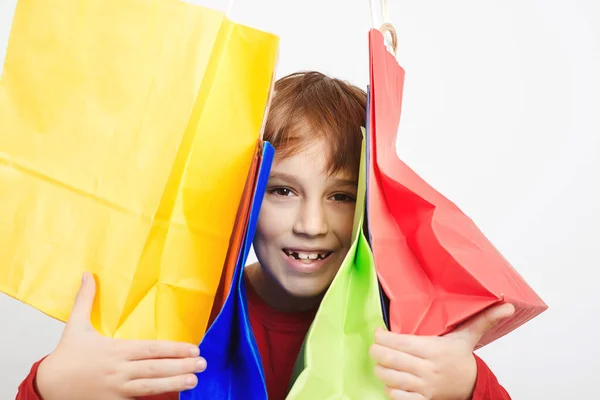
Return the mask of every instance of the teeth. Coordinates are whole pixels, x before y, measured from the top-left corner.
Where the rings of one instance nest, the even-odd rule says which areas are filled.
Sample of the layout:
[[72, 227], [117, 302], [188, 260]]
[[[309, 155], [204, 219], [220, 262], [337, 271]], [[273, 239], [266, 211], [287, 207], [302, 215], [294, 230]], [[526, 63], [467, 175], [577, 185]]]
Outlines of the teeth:
[[308, 260], [308, 259], [312, 260], [316, 260], [320, 255], [319, 253], [307, 253], [299, 252], [301, 253], [297, 253], [299, 259]]
[[285, 253], [289, 256], [299, 260], [322, 260], [326, 258], [330, 254], [329, 252], [325, 253], [314, 253], [296, 252], [288, 250], [285, 250]]

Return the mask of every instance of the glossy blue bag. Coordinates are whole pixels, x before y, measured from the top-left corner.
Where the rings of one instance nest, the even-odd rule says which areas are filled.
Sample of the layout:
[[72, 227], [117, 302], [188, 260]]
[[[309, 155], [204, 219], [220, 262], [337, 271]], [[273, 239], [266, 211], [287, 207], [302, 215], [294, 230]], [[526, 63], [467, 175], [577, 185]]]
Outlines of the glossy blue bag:
[[199, 384], [193, 389], [180, 393], [180, 400], [205, 400], [209, 399], [228, 400], [267, 400], [267, 393], [261, 359], [249, 320], [245, 285], [243, 275], [245, 264], [252, 244], [260, 210], [274, 156], [274, 149], [268, 142], [264, 142], [263, 150], [256, 181], [247, 228], [235, 270], [230, 291], [221, 311], [205, 335], [200, 345], [200, 353], [207, 361], [207, 368], [204, 372], [197, 374]]

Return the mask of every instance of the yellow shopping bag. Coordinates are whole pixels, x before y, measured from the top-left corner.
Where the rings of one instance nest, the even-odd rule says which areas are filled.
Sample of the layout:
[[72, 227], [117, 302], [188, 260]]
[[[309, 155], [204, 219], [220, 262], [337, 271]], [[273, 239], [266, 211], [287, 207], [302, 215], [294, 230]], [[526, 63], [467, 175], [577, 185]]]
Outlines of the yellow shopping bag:
[[278, 37], [229, 21], [223, 13], [174, 0], [18, 0], [0, 84], [0, 290], [60, 320], [67, 320], [84, 269], [95, 273], [99, 289], [91, 320], [104, 335], [126, 338], [180, 340], [198, 343], [203, 335], [218, 286], [238, 206], [261, 131], [272, 86], [278, 46]]

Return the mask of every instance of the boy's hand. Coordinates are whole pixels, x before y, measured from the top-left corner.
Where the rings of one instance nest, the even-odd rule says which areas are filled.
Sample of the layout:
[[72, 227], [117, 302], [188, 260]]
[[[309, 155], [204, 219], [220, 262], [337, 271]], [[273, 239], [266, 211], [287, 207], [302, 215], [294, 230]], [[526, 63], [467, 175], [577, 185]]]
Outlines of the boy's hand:
[[44, 400], [119, 400], [132, 399], [136, 397], [181, 391], [192, 388], [198, 383], [194, 373], [203, 371], [206, 367], [206, 361], [199, 357], [198, 347], [192, 344], [161, 341], [137, 341], [107, 338], [101, 335], [91, 326], [90, 315], [95, 295], [95, 280], [91, 274], [85, 274], [69, 320], [66, 325], [57, 348], [40, 364], [36, 379], [36, 386], [39, 396]]
[[375, 343], [371, 346], [370, 355], [377, 362], [375, 374], [386, 386], [388, 397], [394, 400], [469, 400], [472, 395], [477, 375], [477, 369], [473, 351], [481, 337], [501, 320], [512, 315], [515, 311], [513, 305], [505, 304], [489, 309], [474, 317], [452, 332], [442, 337], [405, 335], [398, 334], [379, 329], [375, 334]]

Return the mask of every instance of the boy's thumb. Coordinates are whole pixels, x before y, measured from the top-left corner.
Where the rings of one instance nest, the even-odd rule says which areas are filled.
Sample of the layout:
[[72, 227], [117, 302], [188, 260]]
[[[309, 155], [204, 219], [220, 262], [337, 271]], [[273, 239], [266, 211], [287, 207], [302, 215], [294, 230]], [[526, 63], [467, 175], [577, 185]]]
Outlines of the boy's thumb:
[[84, 272], [80, 288], [76, 296], [75, 300], [68, 323], [68, 325], [81, 327], [90, 325], [91, 312], [94, 301], [96, 290], [96, 285], [94, 276], [88, 272]]
[[472, 348], [476, 347], [478, 343], [484, 335], [498, 324], [501, 320], [512, 316], [515, 312], [515, 307], [511, 304], [507, 303], [491, 307], [477, 315], [446, 336], [451, 336], [464, 339]]

